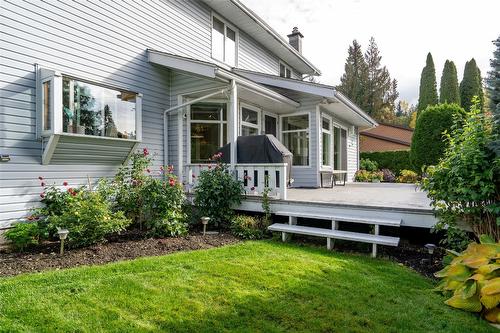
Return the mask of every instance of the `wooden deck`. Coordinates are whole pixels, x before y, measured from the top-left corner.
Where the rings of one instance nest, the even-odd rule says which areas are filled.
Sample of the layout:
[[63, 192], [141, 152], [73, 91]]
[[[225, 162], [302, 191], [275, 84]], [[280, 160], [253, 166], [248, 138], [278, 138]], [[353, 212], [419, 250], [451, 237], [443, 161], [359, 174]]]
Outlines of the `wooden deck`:
[[[344, 186], [336, 186], [332, 188], [322, 188], [314, 189], [296, 188], [288, 189], [288, 195], [287, 200], [271, 200], [271, 211], [307, 212], [321, 214], [332, 214], [346, 216], [370, 218], [402, 219], [401, 226], [425, 228], [432, 228], [437, 221], [431, 209], [430, 202], [425, 193], [412, 184], [360, 183], [355, 183]], [[262, 212], [260, 197], [247, 197], [238, 209], [249, 211]]]

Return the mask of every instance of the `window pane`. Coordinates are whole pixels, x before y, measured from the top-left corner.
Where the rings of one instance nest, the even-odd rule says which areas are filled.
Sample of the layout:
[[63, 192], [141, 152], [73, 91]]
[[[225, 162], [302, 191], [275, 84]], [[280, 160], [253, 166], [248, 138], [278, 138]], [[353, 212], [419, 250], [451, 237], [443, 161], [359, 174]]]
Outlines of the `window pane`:
[[221, 21], [214, 17], [213, 19], [212, 40], [212, 57], [218, 60], [223, 61], [224, 61], [224, 42], [225, 38], [224, 33], [224, 25]]
[[322, 128], [325, 130], [330, 131], [330, 120], [326, 118], [323, 117], [322, 120]]
[[228, 38], [226, 38], [225, 41], [225, 63], [226, 63], [232, 67], [235, 67], [236, 65], [235, 61], [236, 57], [236, 42]]
[[101, 136], [130, 139], [135, 139], [136, 135], [136, 94], [129, 92], [123, 92], [116, 90], [102, 87], [79, 81], [63, 78], [63, 131], [70, 133]]
[[42, 97], [43, 101], [43, 129], [46, 130], [50, 130], [51, 128], [51, 105], [50, 101], [51, 97], [50, 90], [50, 81], [48, 81], [43, 83], [43, 93]]
[[258, 111], [250, 110], [252, 109], [242, 108], [242, 119], [240, 119], [244, 122], [251, 123], [257, 125], [258, 125]]
[[265, 134], [271, 134], [275, 136], [276, 138], [277, 134], [277, 125], [276, 118], [271, 116], [265, 115], [265, 117], [264, 130]]
[[218, 123], [191, 123], [191, 163], [201, 163], [208, 162], [213, 155], [220, 147], [220, 130], [221, 125]]
[[323, 151], [322, 158], [322, 164], [326, 166], [330, 166], [331, 164], [330, 159], [331, 161], [331, 134], [329, 133], [323, 133], [322, 136], [322, 153]]
[[304, 131], [304, 132], [283, 133], [283, 141], [284, 145], [288, 148], [293, 155], [293, 165], [300, 165], [305, 166], [309, 164], [309, 138], [308, 133]]
[[221, 120], [221, 111], [224, 115], [224, 120], [227, 107], [225, 103], [197, 103], [191, 105], [191, 120], [211, 120], [216, 121]]
[[286, 70], [284, 65], [282, 64], [280, 64], [280, 75], [281, 77], [285, 77], [286, 73]]
[[283, 131], [292, 130], [301, 130], [308, 129], [309, 125], [309, 118], [307, 114], [303, 115], [295, 116], [284, 117], [283, 120]]
[[253, 127], [250, 127], [242, 125], [241, 135], [244, 136], [258, 135], [258, 129]]
[[291, 78], [291, 70], [288, 68], [286, 68], [286, 70], [285, 74], [286, 72], [285, 77], [287, 78]]
[[341, 157], [340, 133], [340, 129], [338, 127], [334, 127], [334, 168], [335, 170], [339, 170], [341, 169], [341, 165], [340, 161]]
[[341, 164], [340, 162], [341, 167], [343, 170], [347, 170], [347, 132], [345, 129], [341, 129], [340, 137], [341, 155]]

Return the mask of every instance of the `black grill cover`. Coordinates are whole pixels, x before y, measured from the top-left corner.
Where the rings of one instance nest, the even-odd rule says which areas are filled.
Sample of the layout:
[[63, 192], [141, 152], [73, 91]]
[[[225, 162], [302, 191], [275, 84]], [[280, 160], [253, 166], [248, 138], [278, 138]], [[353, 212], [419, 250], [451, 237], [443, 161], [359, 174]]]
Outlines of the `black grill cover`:
[[[266, 135], [241, 136], [237, 138], [237, 163], [287, 163], [287, 183], [290, 184], [293, 154], [273, 135], [268, 134]], [[222, 161], [225, 163], [230, 163], [230, 143], [220, 148], [218, 152], [222, 152]]]

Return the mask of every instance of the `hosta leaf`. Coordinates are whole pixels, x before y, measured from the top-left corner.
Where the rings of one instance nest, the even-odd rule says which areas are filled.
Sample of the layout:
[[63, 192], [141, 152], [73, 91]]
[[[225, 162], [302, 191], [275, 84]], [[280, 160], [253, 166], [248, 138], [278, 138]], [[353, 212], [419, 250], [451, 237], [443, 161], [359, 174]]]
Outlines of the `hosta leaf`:
[[489, 259], [485, 257], [475, 256], [473, 257], [468, 257], [463, 259], [462, 263], [468, 267], [476, 269], [489, 263]]
[[481, 274], [475, 274], [473, 275], [469, 278], [467, 279], [470, 280], [480, 281], [484, 280], [485, 276]]
[[480, 312], [482, 309], [482, 305], [477, 296], [477, 295], [473, 297], [466, 299], [463, 298], [459, 295], [455, 295], [449, 299], [445, 301], [445, 304], [460, 309], [471, 312]]
[[480, 300], [483, 305], [488, 309], [491, 309], [497, 306], [500, 302], [500, 294], [494, 294], [492, 295], [481, 295]]
[[491, 295], [500, 293], [500, 276], [499, 278], [495, 278], [486, 282], [484, 286], [482, 287], [481, 291], [481, 295]]
[[446, 290], [453, 291], [461, 288], [464, 284], [464, 282], [448, 279], [444, 281], [446, 281], [446, 286], [445, 284], [444, 290]]
[[470, 275], [470, 271], [465, 265], [461, 264], [458, 264], [454, 265], [450, 265], [446, 276], [451, 279], [458, 281], [465, 281]]
[[448, 275], [448, 271], [450, 266], [446, 266], [446, 267], [439, 271], [434, 273], [434, 276], [439, 278], [443, 278], [447, 276]]
[[456, 251], [448, 249], [445, 249], [446, 253], [449, 253], [447, 254], [454, 256], [452, 257], [456, 257], [460, 256], [460, 253]]
[[461, 296], [465, 299], [472, 297], [476, 294], [477, 289], [476, 288], [476, 281], [472, 280], [467, 280], [467, 281], [462, 288], [459, 289]]
[[500, 264], [495, 263], [493, 264], [483, 265], [476, 270], [477, 273], [484, 275], [489, 274], [498, 269], [500, 269]]
[[490, 322], [496, 323], [499, 322], [500, 309], [498, 308], [494, 308], [485, 312], [485, 319], [489, 321]]

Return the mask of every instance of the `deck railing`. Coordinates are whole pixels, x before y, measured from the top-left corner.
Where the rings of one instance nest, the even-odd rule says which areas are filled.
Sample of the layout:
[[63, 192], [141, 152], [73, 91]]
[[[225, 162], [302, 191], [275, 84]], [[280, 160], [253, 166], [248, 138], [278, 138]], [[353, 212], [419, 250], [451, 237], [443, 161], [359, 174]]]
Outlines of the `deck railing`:
[[[266, 185], [269, 189], [269, 196], [278, 199], [287, 199], [287, 182], [286, 171], [287, 163], [269, 163], [267, 164], [236, 164], [234, 168], [229, 170], [235, 177], [242, 182], [246, 195], [253, 196], [262, 196]], [[185, 168], [185, 180], [189, 193], [196, 186], [198, 177], [201, 171], [215, 167], [215, 164], [188, 164]]]

